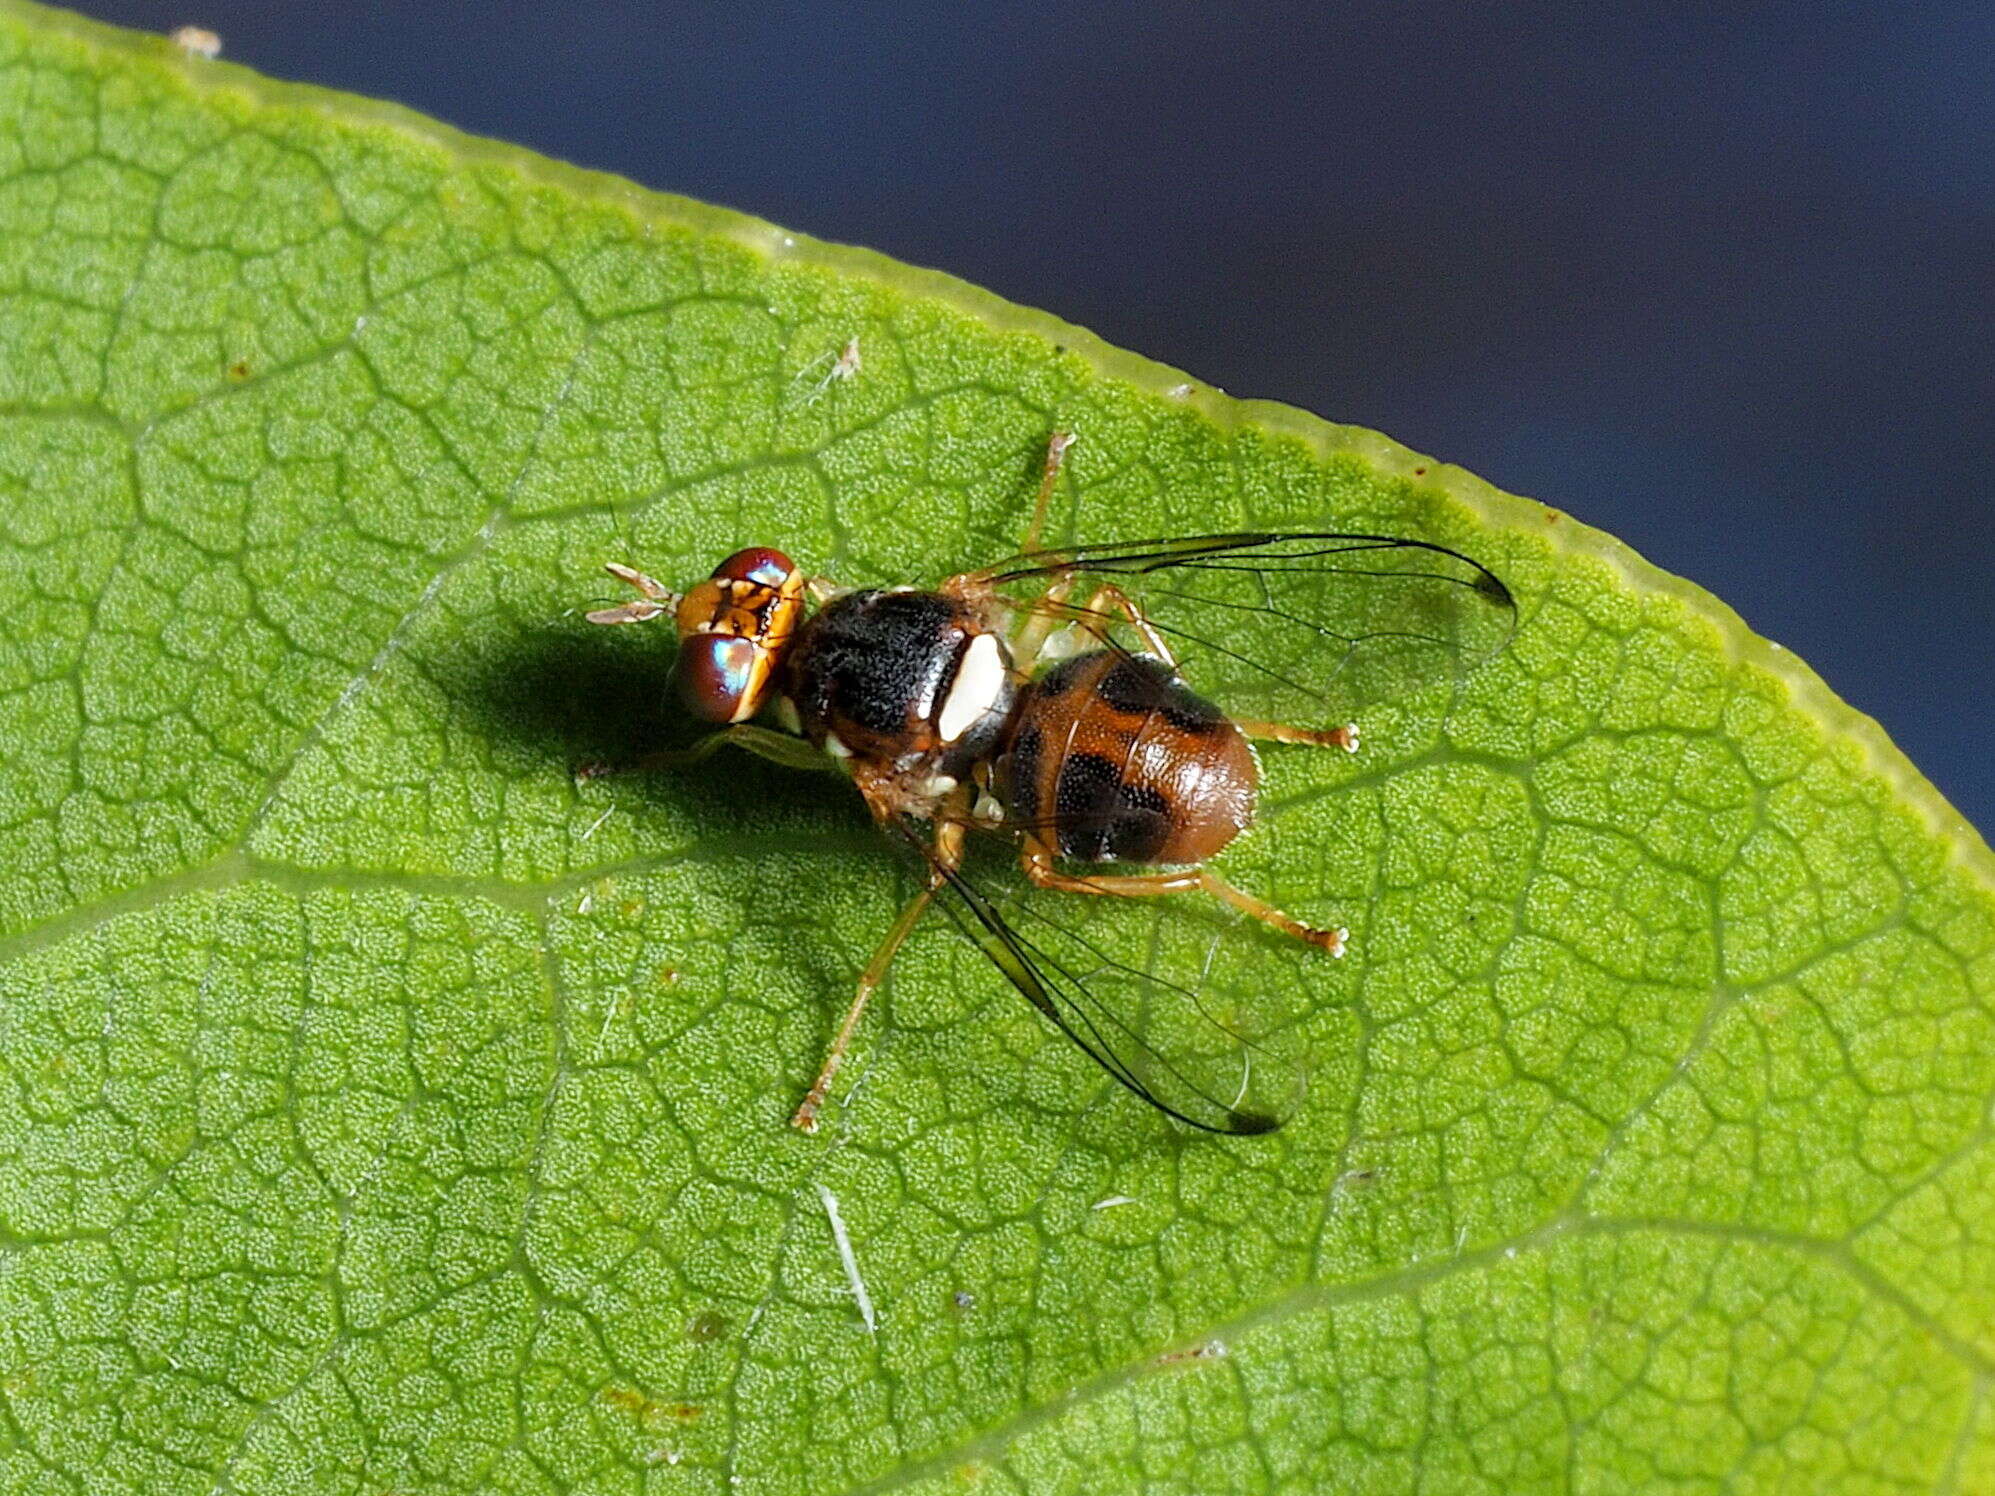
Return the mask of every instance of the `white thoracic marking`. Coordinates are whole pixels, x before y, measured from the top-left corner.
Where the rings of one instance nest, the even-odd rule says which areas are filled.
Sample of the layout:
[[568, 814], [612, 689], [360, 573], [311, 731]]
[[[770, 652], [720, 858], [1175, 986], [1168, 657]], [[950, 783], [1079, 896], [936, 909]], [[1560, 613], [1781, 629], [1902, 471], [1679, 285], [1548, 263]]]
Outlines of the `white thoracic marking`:
[[977, 634], [971, 641], [963, 656], [936, 724], [938, 733], [944, 743], [953, 742], [985, 716], [997, 703], [1006, 686], [1006, 668], [998, 638], [992, 634]]
[[843, 759], [852, 757], [852, 752], [836, 734], [827, 734], [824, 745], [826, 751], [835, 757]]
[[923, 785], [923, 793], [938, 798], [957, 788], [958, 780], [952, 776], [939, 774], [930, 777]]

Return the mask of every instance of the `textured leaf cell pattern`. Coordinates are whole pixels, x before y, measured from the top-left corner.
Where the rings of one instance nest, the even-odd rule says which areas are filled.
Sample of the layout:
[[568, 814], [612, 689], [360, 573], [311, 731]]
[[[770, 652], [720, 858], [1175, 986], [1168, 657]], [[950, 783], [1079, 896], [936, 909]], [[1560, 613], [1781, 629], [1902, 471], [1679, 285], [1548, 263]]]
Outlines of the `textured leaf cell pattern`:
[[[1359, 431], [1224, 397], [954, 282], [462, 137], [389, 107], [303, 90], [8, 0], [0, 20], [0, 1492], [190, 1492], [1971, 1492], [1995, 1489], [1994, 920], [1988, 851], [1868, 724], [1718, 605], [1580, 525]], [[1117, 1091], [937, 920], [909, 943], [817, 1138], [784, 1126], [868, 951], [906, 889], [846, 787], [742, 759], [682, 778], [574, 782], [570, 766], [673, 740], [656, 632], [589, 628], [606, 559], [685, 579], [751, 542], [853, 583], [918, 581], [1013, 550], [1049, 429], [1077, 430], [1055, 538], [1324, 526], [1422, 536], [1486, 560], [1520, 599], [1516, 638], [1469, 678], [1368, 713], [1360, 755], [1269, 749], [1264, 816], [1221, 867], [1303, 918], [1351, 927], [1350, 957], [1287, 959], [1293, 1041], [1313, 1058], [1301, 1114], [1262, 1139], [1191, 1137]], [[819, 1187], [834, 1197], [877, 1324], [864, 1324]], [[855, 337], [852, 377], [823, 376]]]

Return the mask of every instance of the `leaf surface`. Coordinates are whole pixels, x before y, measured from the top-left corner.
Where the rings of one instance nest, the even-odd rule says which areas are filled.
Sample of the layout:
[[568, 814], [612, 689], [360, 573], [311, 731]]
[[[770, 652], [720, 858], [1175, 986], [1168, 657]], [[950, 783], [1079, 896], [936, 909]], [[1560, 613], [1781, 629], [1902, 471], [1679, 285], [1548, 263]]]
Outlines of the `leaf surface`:
[[[461, 136], [391, 107], [284, 85], [8, 0], [0, 4], [0, 1279], [0, 1490], [63, 1491], [1977, 1491], [1995, 1484], [1994, 906], [1989, 852], [1869, 724], [1713, 600], [1577, 523], [1363, 432], [1223, 395], [953, 281]], [[1291, 1124], [1261, 1138], [1194, 1137], [1138, 1105], [1054, 1033], [939, 919], [905, 950], [818, 1137], [783, 1125], [904, 885], [848, 788], [741, 758], [687, 776], [575, 783], [570, 767], [674, 740], [660, 631], [591, 629], [608, 559], [692, 579], [740, 544], [767, 543], [854, 584], [923, 580], [1015, 550], [1048, 430], [1078, 431], [1052, 540], [1318, 528], [1421, 537], [1487, 563], [1519, 599], [1517, 635], [1469, 677], [1367, 710], [1361, 755], [1269, 748], [1264, 819], [1223, 858], [1226, 873], [1307, 918], [1351, 927], [1351, 955], [1275, 954], [1310, 1091]], [[1121, 913], [1158, 959], [1184, 957], [1194, 921]], [[878, 1325], [863, 1325], [819, 1187], [832, 1191]], [[855, 377], [826, 378], [857, 337]]]

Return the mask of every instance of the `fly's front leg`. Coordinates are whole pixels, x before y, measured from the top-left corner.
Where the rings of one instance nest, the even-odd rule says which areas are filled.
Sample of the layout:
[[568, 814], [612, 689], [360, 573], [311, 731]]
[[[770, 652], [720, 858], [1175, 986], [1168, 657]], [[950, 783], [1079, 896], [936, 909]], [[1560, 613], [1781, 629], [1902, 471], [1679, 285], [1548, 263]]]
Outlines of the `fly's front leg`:
[[711, 734], [687, 749], [654, 752], [622, 764], [594, 762], [577, 765], [572, 774], [578, 782], [620, 774], [684, 768], [701, 762], [723, 747], [734, 746], [788, 768], [821, 772], [840, 772], [837, 762], [801, 737], [745, 722]]
[[1246, 893], [1203, 866], [1177, 871], [1143, 875], [1084, 876], [1065, 873], [1056, 868], [1052, 855], [1043, 846], [1029, 845], [1021, 856], [1021, 867], [1033, 885], [1052, 890], [1118, 897], [1148, 897], [1195, 890], [1213, 896], [1281, 932], [1334, 956], [1343, 956], [1349, 936], [1347, 928], [1317, 928], [1297, 920], [1267, 902]]
[[969, 804], [967, 787], [958, 790], [937, 814], [933, 856], [936, 864], [925, 887], [905, 906], [877, 948], [859, 980], [857, 991], [825, 1058], [817, 1078], [791, 1119], [792, 1125], [808, 1134], [817, 1131], [818, 1116], [833, 1080], [841, 1066], [868, 1003], [884, 979], [896, 954], [945, 879], [945, 872], [960, 867], [965, 836], [962, 818]]

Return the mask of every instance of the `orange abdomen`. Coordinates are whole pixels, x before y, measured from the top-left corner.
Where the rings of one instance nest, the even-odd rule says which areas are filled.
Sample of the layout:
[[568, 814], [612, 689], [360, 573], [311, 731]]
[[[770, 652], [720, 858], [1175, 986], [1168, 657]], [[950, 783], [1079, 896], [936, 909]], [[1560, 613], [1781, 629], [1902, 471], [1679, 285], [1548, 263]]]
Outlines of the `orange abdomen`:
[[1060, 856], [1082, 860], [1195, 865], [1218, 853], [1252, 819], [1258, 766], [1245, 737], [1215, 706], [1193, 693], [1164, 663], [1150, 656], [1099, 650], [1064, 662], [1032, 683], [1021, 698], [996, 778], [1008, 821], [1030, 831]]

